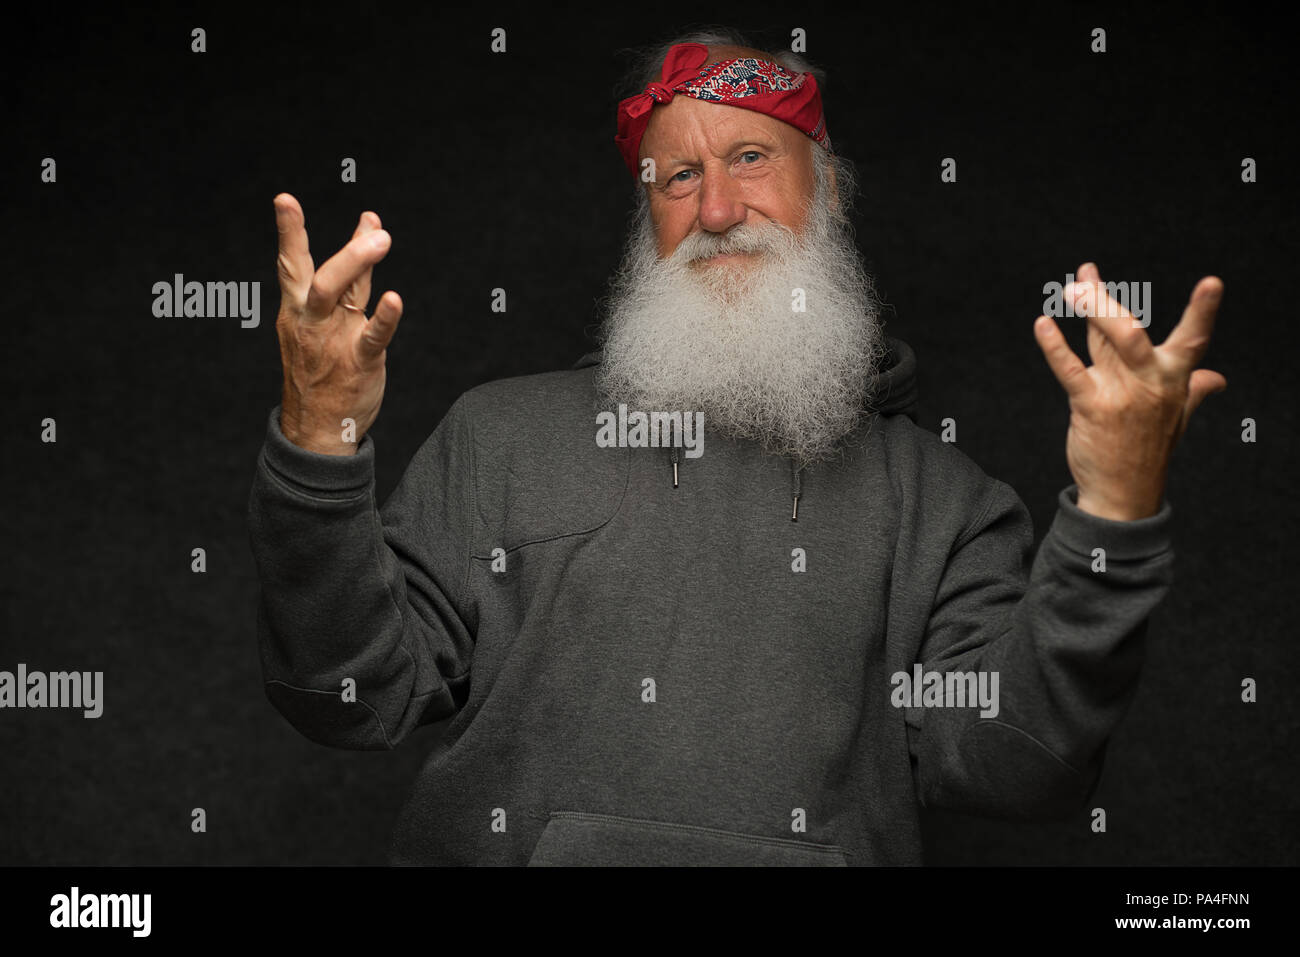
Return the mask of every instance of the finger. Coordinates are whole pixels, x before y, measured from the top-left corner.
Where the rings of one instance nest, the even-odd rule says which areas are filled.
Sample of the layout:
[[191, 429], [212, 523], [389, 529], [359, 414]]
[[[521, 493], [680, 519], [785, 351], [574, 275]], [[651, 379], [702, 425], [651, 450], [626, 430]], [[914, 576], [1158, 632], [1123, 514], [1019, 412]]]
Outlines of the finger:
[[1214, 276], [1207, 276], [1200, 280], [1194, 290], [1178, 324], [1162, 344], [1161, 349], [1174, 355], [1189, 369], [1194, 368], [1208, 348], [1224, 287], [1221, 280]]
[[1144, 329], [1128, 309], [1111, 297], [1100, 281], [1077, 281], [1066, 286], [1065, 295], [1073, 297], [1075, 313], [1087, 316], [1090, 326], [1097, 328], [1129, 367], [1136, 370], [1154, 366], [1157, 360], [1154, 347]]
[[299, 301], [305, 297], [314, 273], [314, 265], [310, 255], [303, 211], [295, 197], [287, 193], [280, 193], [273, 200], [279, 237], [277, 268], [282, 294]]
[[[371, 290], [373, 267], [369, 267], [362, 274], [343, 295], [342, 302], [359, 307], [363, 312], [367, 307]], [[376, 213], [370, 211], [362, 212], [352, 238], [354, 239], [367, 233], [382, 227], [380, 219]]]
[[[1086, 337], [1088, 352], [1094, 363], [1099, 361], [1106, 350], [1111, 348], [1104, 334], [1096, 324], [1087, 322]], [[1099, 268], [1095, 262], [1089, 261], [1079, 266], [1075, 274], [1075, 282], [1101, 282]]]
[[1033, 328], [1036, 339], [1053, 373], [1062, 387], [1071, 398], [1084, 394], [1088, 390], [1090, 383], [1086, 367], [1070, 347], [1059, 327], [1051, 318], [1041, 314], [1036, 321]]
[[307, 300], [307, 310], [310, 315], [320, 317], [328, 316], [340, 301], [342, 295], [363, 273], [386, 255], [391, 245], [391, 237], [384, 229], [375, 229], [350, 240], [342, 249], [323, 264], [314, 274]]
[[400, 297], [396, 292], [388, 291], [380, 298], [374, 314], [368, 321], [360, 337], [359, 350], [363, 358], [372, 359], [382, 354], [391, 341], [401, 317], [403, 305]]

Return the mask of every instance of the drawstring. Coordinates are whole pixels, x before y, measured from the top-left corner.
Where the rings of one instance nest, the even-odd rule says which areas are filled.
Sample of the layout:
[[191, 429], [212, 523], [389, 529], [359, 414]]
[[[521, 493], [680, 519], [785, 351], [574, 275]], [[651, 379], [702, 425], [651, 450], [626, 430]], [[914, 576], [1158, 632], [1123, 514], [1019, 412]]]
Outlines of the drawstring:
[[790, 459], [792, 478], [792, 492], [793, 500], [791, 521], [797, 522], [798, 518], [798, 504], [801, 491], [801, 475], [803, 470], [803, 466], [797, 466], [794, 458]]
[[[804, 466], [797, 464], [794, 458], [790, 458], [792, 490], [792, 507], [791, 522], [798, 522], [798, 505], [802, 490], [802, 473]], [[673, 488], [679, 488], [679, 453], [676, 445], [670, 447], [672, 470]]]

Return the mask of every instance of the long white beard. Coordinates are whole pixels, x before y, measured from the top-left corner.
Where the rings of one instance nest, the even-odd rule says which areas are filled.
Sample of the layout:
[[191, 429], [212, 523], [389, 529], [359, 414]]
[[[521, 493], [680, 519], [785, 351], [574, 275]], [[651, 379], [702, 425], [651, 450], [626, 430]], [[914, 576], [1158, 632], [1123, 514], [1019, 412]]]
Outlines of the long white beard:
[[[604, 352], [596, 384], [608, 396], [641, 411], [701, 411], [705, 430], [757, 441], [768, 451], [810, 463], [831, 457], [863, 416], [865, 393], [885, 356], [884, 333], [878, 321], [880, 305], [847, 226], [830, 215], [824, 179], [821, 175], [802, 237], [781, 224], [739, 225], [722, 234], [699, 231], [685, 238], [669, 258], [660, 260], [648, 205], [642, 202], [612, 288], [601, 336]], [[690, 261], [721, 253], [760, 250], [761, 254], [727, 264], [689, 266]], [[795, 290], [803, 290], [806, 311], [794, 311]]]

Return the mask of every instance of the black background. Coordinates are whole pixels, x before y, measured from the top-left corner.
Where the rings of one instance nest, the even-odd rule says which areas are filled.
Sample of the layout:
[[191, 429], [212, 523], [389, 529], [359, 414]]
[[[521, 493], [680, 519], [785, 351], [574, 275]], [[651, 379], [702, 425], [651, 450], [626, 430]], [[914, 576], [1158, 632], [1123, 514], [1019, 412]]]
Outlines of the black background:
[[[1295, 252], [1294, 91], [1282, 26], [1241, 6], [1185, 5], [1114, 12], [1093, 6], [1039, 6], [1031, 18], [912, 4], [829, 15], [801, 5], [487, 6], [441, 13], [361, 6], [337, 14], [317, 4], [236, 14], [220, 6], [72, 15], [47, 4], [8, 26], [4, 167], [5, 533], [0, 669], [105, 671], [104, 716], [55, 709], [0, 712], [0, 864], [380, 863], [390, 826], [436, 730], [423, 730], [392, 754], [331, 751], [302, 739], [264, 700], [255, 640], [257, 584], [245, 527], [246, 500], [267, 414], [279, 399], [273, 195], [289, 190], [302, 202], [317, 265], [346, 242], [362, 210], [375, 209], [395, 239], [371, 298], [395, 288], [406, 302], [375, 437], [380, 501], [458, 394], [486, 380], [568, 367], [586, 350], [632, 208], [632, 185], [612, 141], [625, 51], [715, 22], [746, 30], [759, 46], [787, 47], [793, 26], [807, 30], [809, 58], [830, 72], [824, 96], [833, 144], [857, 163], [865, 188], [855, 215], [859, 244], [890, 306], [886, 328], [918, 352], [922, 426], [956, 418], [959, 448], [1022, 494], [1042, 538], [1069, 475], [1063, 458], [1068, 407], [1031, 334], [1047, 283], [1094, 259], [1107, 279], [1152, 282], [1154, 342], [1168, 335], [1199, 276], [1220, 275], [1227, 291], [1206, 365], [1225, 374], [1230, 388], [1201, 406], [1175, 456], [1167, 494], [1176, 514], [1177, 584], [1151, 620], [1148, 662], [1133, 707], [1113, 740], [1095, 805], [1107, 809], [1108, 832], [1092, 834], [1087, 813], [1053, 824], [1000, 823], [944, 813], [925, 815], [930, 863], [1296, 864], [1296, 578], [1289, 560], [1296, 537], [1292, 305]], [[261, 281], [261, 326], [243, 330], [238, 319], [154, 318], [152, 285], [180, 273], [189, 281]], [[1082, 319], [1061, 323], [1086, 360]], [[507, 288], [509, 312], [490, 312], [490, 289]], [[358, 183], [340, 183], [341, 158], [357, 159]], [[939, 163], [957, 158], [958, 183], [940, 183]], [[1258, 703], [1240, 702], [1243, 677], [1259, 681]], [[1107, 29], [1107, 53], [1089, 52], [1093, 26]], [[1260, 181], [1241, 183], [1241, 159], [1256, 158]], [[491, 54], [489, 32], [507, 28], [507, 53]], [[190, 572], [191, 548], [207, 549], [207, 573]], [[40, 421], [57, 419], [58, 443], [40, 442]], [[193, 27], [207, 30], [207, 53], [189, 52]], [[1242, 418], [1258, 421], [1258, 443], [1240, 441]], [[44, 157], [57, 159], [57, 184], [40, 182]], [[207, 810], [207, 833], [190, 832], [192, 808]]]

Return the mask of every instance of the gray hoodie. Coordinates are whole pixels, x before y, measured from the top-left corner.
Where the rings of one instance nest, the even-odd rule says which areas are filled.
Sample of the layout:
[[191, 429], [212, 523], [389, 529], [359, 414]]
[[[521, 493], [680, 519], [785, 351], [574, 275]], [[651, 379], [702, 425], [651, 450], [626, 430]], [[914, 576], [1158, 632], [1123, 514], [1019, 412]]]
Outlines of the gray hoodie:
[[1035, 557], [1031, 517], [1013, 489], [987, 475], [961, 451], [915, 423], [915, 357], [907, 344], [892, 338], [867, 414], [839, 460], [802, 469], [754, 445], [705, 430], [704, 453], [693, 459], [672, 448], [600, 447], [597, 414], [615, 408], [593, 388], [594, 354], [569, 370], [491, 382], [463, 393], [420, 449], [382, 510], [375, 501], [373, 439], [367, 435], [350, 458], [311, 453], [286, 441], [273, 408], [250, 491], [250, 538], [261, 584], [258, 632], [267, 697], [285, 718], [312, 741], [345, 749], [392, 749], [422, 725], [446, 721], [445, 734], [424, 764], [394, 831], [388, 857], [395, 864], [920, 864], [918, 803], [1005, 818], [1079, 813], [1097, 784], [1106, 742], [1133, 697], [1147, 618], [1172, 584], [1171, 507], [1132, 523], [1101, 519], [1078, 510], [1069, 485]]

